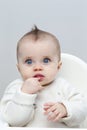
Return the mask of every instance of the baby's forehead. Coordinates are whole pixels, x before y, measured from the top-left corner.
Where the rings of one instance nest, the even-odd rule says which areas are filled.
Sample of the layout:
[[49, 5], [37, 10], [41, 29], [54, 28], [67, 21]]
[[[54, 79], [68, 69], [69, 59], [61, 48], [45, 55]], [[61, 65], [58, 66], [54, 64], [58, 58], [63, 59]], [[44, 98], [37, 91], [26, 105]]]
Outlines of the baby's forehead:
[[55, 55], [56, 53], [59, 57], [60, 53], [60, 47], [58, 41], [50, 37], [44, 37], [36, 40], [31, 37], [26, 37], [24, 38], [23, 39], [19, 41], [17, 49], [17, 57], [19, 57], [22, 52], [23, 54], [26, 50], [29, 51], [30, 51], [33, 49], [29, 50], [31, 49], [28, 50], [28, 48], [31, 48], [33, 44], [34, 49], [33, 50], [36, 50], [37, 46], [39, 46], [39, 51], [40, 49], [40, 45], [42, 48], [41, 49], [43, 52], [45, 47], [45, 50], [48, 50], [48, 52], [51, 47], [51, 51], [54, 52], [55, 52]]
[[[48, 40], [33, 41], [28, 41], [28, 40], [25, 42], [21, 43], [19, 50], [19, 53], [22, 54], [27, 53], [25, 54], [33, 55], [34, 52], [37, 52], [37, 54], [41, 55], [44, 54], [42, 55], [47, 55], [47, 54], [51, 55], [54, 54], [52, 55], [56, 54], [57, 55], [59, 51], [59, 50], [56, 46], [55, 42]], [[39, 52], [41, 53], [38, 53]]]
[[[32, 37], [30, 36], [27, 37], [25, 37], [21, 40], [20, 41], [18, 44], [19, 44], [18, 47], [19, 45], [18, 49], [19, 48], [22, 46], [26, 46], [26, 44], [27, 42], [30, 46], [32, 43], [38, 46], [38, 43], [43, 44], [43, 42], [45, 46], [48, 42], [50, 46], [51, 46], [51, 45], [57, 47], [55, 48], [59, 49], [59, 46], [58, 41], [51, 37], [45, 37], [45, 36], [36, 40]], [[54, 45], [52, 45], [52, 44], [53, 44]]]

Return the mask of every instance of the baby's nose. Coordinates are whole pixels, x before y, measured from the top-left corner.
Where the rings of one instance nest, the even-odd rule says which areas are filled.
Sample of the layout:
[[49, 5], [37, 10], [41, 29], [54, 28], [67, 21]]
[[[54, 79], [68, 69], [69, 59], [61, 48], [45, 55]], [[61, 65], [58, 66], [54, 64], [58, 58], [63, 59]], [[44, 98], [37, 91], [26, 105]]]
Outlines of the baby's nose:
[[40, 64], [36, 64], [34, 67], [34, 71], [42, 71], [43, 69], [42, 65]]

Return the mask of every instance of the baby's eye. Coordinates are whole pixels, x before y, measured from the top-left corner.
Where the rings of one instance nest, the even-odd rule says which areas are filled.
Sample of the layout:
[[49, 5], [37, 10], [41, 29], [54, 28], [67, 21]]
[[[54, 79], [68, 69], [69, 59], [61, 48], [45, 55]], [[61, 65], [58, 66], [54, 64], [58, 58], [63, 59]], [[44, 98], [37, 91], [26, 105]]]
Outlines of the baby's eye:
[[24, 62], [31, 65], [33, 61], [31, 60], [33, 59], [28, 59]]
[[43, 61], [45, 63], [49, 63], [51, 60], [48, 58], [44, 58]]

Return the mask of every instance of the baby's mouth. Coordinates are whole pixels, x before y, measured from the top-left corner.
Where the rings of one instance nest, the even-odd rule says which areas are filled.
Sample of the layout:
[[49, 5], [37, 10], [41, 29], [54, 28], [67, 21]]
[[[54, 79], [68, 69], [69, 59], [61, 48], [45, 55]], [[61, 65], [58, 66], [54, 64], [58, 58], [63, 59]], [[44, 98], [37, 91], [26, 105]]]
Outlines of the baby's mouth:
[[45, 76], [41, 74], [37, 74], [32, 77], [37, 78], [38, 78], [38, 81], [42, 81], [43, 80]]

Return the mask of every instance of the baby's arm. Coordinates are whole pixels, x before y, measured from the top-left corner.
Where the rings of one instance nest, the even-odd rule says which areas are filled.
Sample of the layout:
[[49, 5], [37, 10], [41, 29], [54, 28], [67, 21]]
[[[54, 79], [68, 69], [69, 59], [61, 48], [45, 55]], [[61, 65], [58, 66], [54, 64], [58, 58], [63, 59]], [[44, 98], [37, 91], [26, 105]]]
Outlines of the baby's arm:
[[[29, 85], [30, 82], [30, 85], [32, 81], [31, 81], [27, 83], [27, 81], [24, 83], [18, 82], [20, 81], [16, 81], [12, 83], [8, 86], [8, 87], [1, 101], [1, 113], [3, 118], [12, 126], [23, 126], [30, 122], [31, 121], [34, 115], [34, 108], [33, 103], [34, 105], [35, 101], [37, 95], [35, 89], [34, 92], [32, 89], [29, 89], [32, 90], [29, 95], [29, 91], [28, 90], [26, 94], [26, 92], [22, 92], [22, 87], [23, 89], [24, 85], [32, 88], [32, 86]], [[38, 89], [37, 91], [39, 91], [39, 87], [40, 87], [41, 90], [41, 86], [39, 86]], [[35, 82], [36, 84], [36, 81]], [[27, 85], [26, 85], [25, 84], [27, 84]]]
[[[60, 102], [62, 103], [58, 103], [58, 104], [62, 104], [58, 106], [57, 104], [57, 107], [59, 110], [58, 110], [56, 111], [58, 115], [58, 116], [55, 115], [57, 114], [53, 112], [53, 113], [48, 112], [51, 111], [53, 109], [57, 110], [55, 108], [51, 108], [55, 106], [55, 101], [54, 104], [50, 105], [46, 105], [49, 103], [47, 102], [44, 107], [45, 113], [46, 115], [47, 113], [48, 118], [49, 120], [56, 121], [60, 121], [62, 124], [62, 122], [66, 124], [69, 127], [78, 127], [85, 119], [87, 115], [87, 109], [86, 100], [85, 98], [81, 93], [68, 83], [66, 82], [68, 81], [64, 81], [59, 89], [59, 91], [61, 99]], [[63, 105], [62, 108], [63, 111], [60, 110], [61, 107], [61, 105]], [[59, 116], [58, 111], [61, 113]], [[50, 113], [50, 117], [48, 114], [48, 113]], [[65, 111], [64, 109], [65, 107]]]

